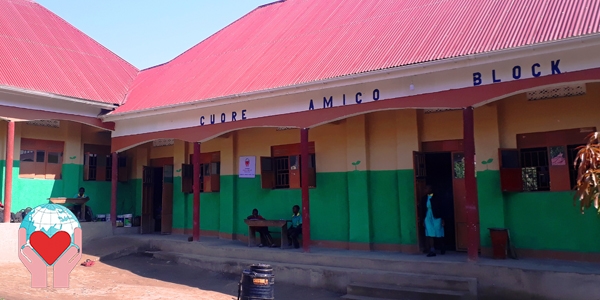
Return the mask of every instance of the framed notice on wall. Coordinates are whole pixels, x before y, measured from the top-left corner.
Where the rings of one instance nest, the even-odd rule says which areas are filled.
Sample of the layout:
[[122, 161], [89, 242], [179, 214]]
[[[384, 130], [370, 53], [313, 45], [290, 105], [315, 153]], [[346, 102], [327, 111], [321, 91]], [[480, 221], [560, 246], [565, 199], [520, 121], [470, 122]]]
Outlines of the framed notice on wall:
[[256, 172], [256, 157], [254, 156], [241, 156], [239, 160], [239, 178], [255, 178]]

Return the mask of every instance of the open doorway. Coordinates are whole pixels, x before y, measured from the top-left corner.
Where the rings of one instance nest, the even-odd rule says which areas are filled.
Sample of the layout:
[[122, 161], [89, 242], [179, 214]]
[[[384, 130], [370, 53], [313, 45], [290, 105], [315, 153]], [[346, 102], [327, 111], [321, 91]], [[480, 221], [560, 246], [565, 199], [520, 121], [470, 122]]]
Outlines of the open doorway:
[[466, 197], [464, 170], [464, 158], [462, 140], [449, 140], [445, 141], [425, 142], [421, 145], [424, 152], [414, 152], [415, 190], [417, 213], [418, 239], [420, 250], [425, 251], [425, 237], [422, 212], [425, 187], [429, 184], [434, 187], [436, 195], [440, 197], [445, 214], [444, 239], [446, 250], [465, 251], [467, 247]]
[[163, 196], [162, 198], [163, 190], [163, 184], [161, 184], [163, 180], [162, 176], [163, 172], [163, 167], [153, 168], [153, 182], [158, 183], [153, 185], [153, 198], [152, 196], [153, 215], [152, 220], [153, 218], [154, 227], [153, 232], [157, 233], [161, 232], [162, 218], [162, 204]]
[[143, 166], [143, 191], [142, 200], [141, 233], [145, 234], [150, 233], [170, 234], [172, 230], [173, 214], [173, 158], [161, 158], [159, 159], [152, 159], [149, 166]]
[[443, 206], [445, 226], [444, 227], [444, 242], [447, 250], [456, 251], [455, 211], [454, 206], [453, 183], [453, 175], [451, 153], [449, 152], [442, 152], [440, 153], [425, 153], [426, 167], [426, 171], [427, 175], [426, 180], [426, 184], [432, 186], [437, 197], [441, 198], [441, 202]]

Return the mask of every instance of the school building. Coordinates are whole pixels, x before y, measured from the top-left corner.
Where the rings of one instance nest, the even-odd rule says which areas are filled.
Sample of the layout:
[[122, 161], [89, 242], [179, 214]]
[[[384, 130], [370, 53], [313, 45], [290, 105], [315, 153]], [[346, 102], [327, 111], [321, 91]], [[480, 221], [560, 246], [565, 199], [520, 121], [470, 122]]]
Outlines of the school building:
[[93, 214], [133, 214], [141, 219], [140, 233], [187, 234], [244, 240], [247, 236], [246, 216], [256, 207], [266, 219], [289, 219], [293, 204], [303, 207], [303, 246], [419, 253], [424, 241], [417, 209], [426, 184], [433, 184], [446, 203], [446, 242], [452, 250], [467, 251], [471, 260], [492, 251], [488, 228], [507, 228], [519, 256], [600, 262], [600, 221], [594, 213], [583, 214], [573, 205], [574, 153], [586, 136], [600, 128], [600, 4], [596, 1], [433, 1], [345, 0], [323, 1], [287, 0], [261, 6], [165, 64], [140, 71], [37, 3], [24, 0], [0, 0], [0, 31], [0, 169], [2, 203], [13, 212], [47, 202], [49, 197], [70, 197], [84, 186]]

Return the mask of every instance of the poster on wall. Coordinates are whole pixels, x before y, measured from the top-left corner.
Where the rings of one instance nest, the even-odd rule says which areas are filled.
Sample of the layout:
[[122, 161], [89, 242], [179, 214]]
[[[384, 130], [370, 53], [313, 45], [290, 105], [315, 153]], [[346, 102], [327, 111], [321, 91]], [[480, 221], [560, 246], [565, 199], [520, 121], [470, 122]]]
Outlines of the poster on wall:
[[239, 178], [255, 178], [256, 172], [256, 161], [255, 156], [241, 156], [239, 162]]

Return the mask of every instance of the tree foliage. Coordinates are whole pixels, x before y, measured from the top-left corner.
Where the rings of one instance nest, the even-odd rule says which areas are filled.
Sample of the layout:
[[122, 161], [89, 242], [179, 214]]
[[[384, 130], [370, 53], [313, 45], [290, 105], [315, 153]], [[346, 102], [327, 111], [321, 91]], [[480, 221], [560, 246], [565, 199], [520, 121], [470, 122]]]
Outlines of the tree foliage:
[[600, 207], [599, 203], [600, 191], [600, 155], [599, 132], [596, 132], [589, 135], [586, 145], [579, 147], [574, 163], [574, 166], [577, 171], [576, 193], [574, 198], [575, 204], [579, 202], [581, 212], [583, 214], [585, 210], [590, 208], [593, 206], [600, 215]]

